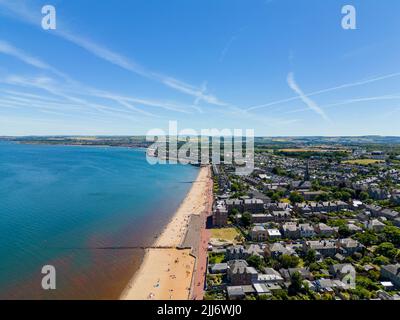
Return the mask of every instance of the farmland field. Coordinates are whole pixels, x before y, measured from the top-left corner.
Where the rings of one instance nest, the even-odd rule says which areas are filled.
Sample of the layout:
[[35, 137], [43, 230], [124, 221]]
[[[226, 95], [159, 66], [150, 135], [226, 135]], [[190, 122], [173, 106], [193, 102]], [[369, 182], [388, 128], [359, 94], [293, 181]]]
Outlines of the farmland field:
[[353, 160], [347, 160], [342, 162], [345, 164], [349, 164], [364, 165], [375, 164], [379, 163], [383, 163], [384, 161], [385, 160], [368, 159], [357, 159]]

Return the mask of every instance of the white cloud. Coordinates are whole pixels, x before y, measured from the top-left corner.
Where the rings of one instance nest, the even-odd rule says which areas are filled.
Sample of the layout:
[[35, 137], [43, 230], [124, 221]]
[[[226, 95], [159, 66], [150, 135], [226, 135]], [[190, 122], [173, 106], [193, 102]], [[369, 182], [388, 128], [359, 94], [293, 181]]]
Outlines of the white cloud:
[[[172, 89], [199, 99], [209, 104], [220, 106], [228, 106], [228, 104], [221, 101], [212, 95], [206, 94], [200, 89], [177, 79], [173, 77], [149, 70], [141, 65], [124, 56], [109, 49], [102, 45], [98, 44], [91, 40], [65, 30], [61, 30], [59, 27], [51, 33], [62, 38], [84, 49], [97, 57], [122, 68], [128, 71], [160, 83]], [[41, 18], [33, 13], [35, 11], [28, 8], [25, 2], [16, 0], [12, 1], [0, 0], [0, 6], [8, 12], [13, 14], [12, 16], [17, 18], [21, 21], [40, 26], [37, 22]]]
[[42, 90], [52, 95], [63, 99], [63, 101], [69, 101], [80, 106], [95, 110], [106, 115], [120, 117], [134, 121], [138, 121], [138, 119], [130, 116], [132, 115], [131, 111], [118, 109], [105, 105], [97, 103], [92, 102], [82, 98], [80, 98], [75, 95], [65, 92], [63, 88], [58, 87], [58, 83], [54, 79], [47, 77], [30, 77], [30, 78], [14, 75], [10, 75], [1, 80], [0, 82], [10, 85], [18, 86], [28, 88], [32, 88]]
[[[356, 104], [362, 102], [373, 102], [378, 101], [376, 102], [391, 100], [400, 100], [400, 95], [396, 94], [394, 95], [386, 95], [370, 97], [357, 98], [349, 99], [329, 104], [321, 106], [319, 107], [323, 109], [323, 110], [334, 107], [351, 105], [352, 104]], [[290, 114], [297, 113], [309, 110], [308, 108], [302, 108], [300, 109], [292, 110], [284, 112], [282, 113], [285, 114]]]
[[0, 53], [1, 53], [15, 57], [30, 65], [41, 69], [45, 69], [50, 70], [51, 68], [45, 63], [20, 51], [13, 46], [7, 42], [0, 40]]
[[[320, 90], [309, 93], [303, 95], [309, 97], [338, 90], [343, 89], [370, 84], [375, 82], [384, 80], [400, 76], [400, 72], [396, 72], [398, 73], [393, 73], [385, 75], [364, 80], [361, 80], [354, 82], [341, 85]], [[246, 109], [246, 111], [250, 111], [268, 107], [275, 105], [277, 105], [288, 102], [289, 102], [301, 99], [297, 96], [293, 97], [279, 100], [264, 104], [258, 105], [253, 106]]]
[[[57, 92], [70, 91], [74, 91], [72, 93], [107, 99], [114, 101], [128, 109], [133, 110], [146, 116], [156, 117], [155, 114], [142, 110], [132, 105], [132, 103], [147, 106], [161, 108], [166, 110], [184, 113], [189, 113], [188, 108], [196, 110], [199, 112], [200, 108], [196, 105], [192, 106], [185, 106], [170, 102], [151, 100], [147, 99], [121, 95], [91, 88], [80, 83], [72, 79], [55, 68], [45, 63], [41, 60], [26, 53], [7, 42], [0, 40], [0, 53], [6, 54], [18, 59], [27, 64], [43, 70], [47, 70], [63, 78], [69, 82], [62, 88], [58, 86]], [[21, 84], [21, 80], [22, 78], [25, 85], [30, 82], [32, 84], [37, 85], [41, 83], [44, 84], [56, 84], [53, 79], [46, 77], [37, 77], [34, 80], [22, 77], [13, 76], [8, 77], [8, 81], [14, 84]], [[197, 103], [202, 99], [198, 96], [196, 99]]]
[[11, 56], [27, 64], [40, 69], [52, 72], [52, 73], [69, 81], [72, 81], [68, 76], [55, 68], [51, 66], [39, 59], [30, 55], [23, 51], [17, 48], [8, 42], [0, 39], [0, 53]]
[[291, 89], [296, 93], [297, 93], [299, 97], [308, 107], [308, 108], [312, 110], [321, 116], [321, 117], [326, 120], [330, 120], [329, 119], [323, 110], [312, 100], [305, 94], [304, 93], [297, 84], [294, 78], [294, 74], [293, 73], [289, 73], [287, 79], [288, 84]]

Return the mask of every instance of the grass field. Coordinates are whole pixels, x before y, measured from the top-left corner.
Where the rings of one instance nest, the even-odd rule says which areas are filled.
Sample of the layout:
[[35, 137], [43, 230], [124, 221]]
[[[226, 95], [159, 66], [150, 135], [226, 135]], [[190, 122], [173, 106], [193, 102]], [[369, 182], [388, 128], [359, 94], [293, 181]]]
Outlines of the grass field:
[[342, 162], [345, 164], [349, 164], [364, 165], [375, 164], [379, 163], [383, 163], [384, 161], [384, 160], [366, 159], [357, 159], [353, 160], [347, 160]]
[[221, 253], [222, 254], [210, 253], [209, 254], [209, 263], [213, 264], [217, 263], [221, 263], [223, 262], [225, 258], [225, 254]]
[[216, 238], [214, 239], [222, 240], [230, 242], [235, 242], [236, 235], [237, 236], [241, 234], [234, 228], [220, 228], [218, 229], [211, 229], [211, 238]]
[[313, 149], [309, 149], [301, 148], [303, 149], [299, 148], [297, 149], [295, 148], [291, 149], [280, 149], [277, 151], [289, 153], [292, 152], [310, 152], [319, 151], [321, 150]]
[[333, 149], [315, 148], [287, 148], [285, 149], [280, 149], [277, 151], [288, 153], [294, 153], [305, 152], [303, 153], [312, 152], [326, 153], [339, 152], [348, 152], [348, 150], [342, 149]]

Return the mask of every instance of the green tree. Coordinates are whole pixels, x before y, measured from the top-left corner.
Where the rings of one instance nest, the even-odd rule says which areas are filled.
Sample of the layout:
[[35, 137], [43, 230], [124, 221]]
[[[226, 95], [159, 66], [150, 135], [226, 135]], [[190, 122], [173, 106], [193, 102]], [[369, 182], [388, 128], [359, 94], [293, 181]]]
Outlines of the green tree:
[[241, 191], [240, 185], [238, 183], [234, 182], [232, 183], [230, 188], [232, 192], [237, 192]]
[[371, 280], [376, 282], [377, 281], [380, 279], [380, 272], [376, 270], [371, 270], [369, 271], [368, 272], [368, 276]]
[[252, 255], [246, 259], [249, 265], [255, 268], [260, 271], [261, 271], [264, 266], [265, 268], [265, 263], [263, 258], [257, 255]]
[[362, 191], [359, 196], [359, 198], [361, 201], [365, 201], [369, 199], [369, 195], [366, 191]]
[[250, 213], [248, 212], [244, 212], [241, 217], [241, 224], [242, 222], [243, 226], [248, 227], [251, 225], [251, 221], [252, 217]]
[[321, 269], [320, 265], [318, 263], [314, 262], [313, 264], [312, 262], [309, 266], [309, 269], [311, 272], [318, 271]]
[[290, 202], [293, 204], [300, 203], [304, 202], [304, 197], [297, 192], [292, 192], [289, 197]]
[[330, 199], [330, 197], [328, 193], [323, 193], [321, 194], [316, 196], [315, 201], [319, 202], [322, 201], [329, 201]]
[[211, 264], [220, 263], [225, 259], [225, 255], [220, 253], [210, 253], [209, 256], [209, 263]]
[[271, 299], [274, 300], [288, 300], [289, 298], [289, 297], [286, 290], [280, 289], [274, 291], [272, 296]]
[[280, 198], [279, 194], [278, 193], [274, 193], [271, 198], [271, 200], [275, 202], [279, 202]]
[[375, 244], [378, 243], [378, 239], [379, 240], [376, 234], [370, 230], [368, 230], [362, 233], [360, 232], [354, 235], [354, 238], [363, 244], [363, 245], [370, 246]]
[[396, 257], [398, 252], [396, 251], [398, 251], [394, 245], [395, 244], [393, 244], [389, 242], [383, 242], [385, 243], [381, 243], [376, 249], [375, 252], [388, 258], [392, 259]]
[[281, 267], [286, 269], [289, 268], [293, 268], [297, 267], [300, 261], [300, 260], [297, 256], [293, 256], [285, 254], [284, 254], [280, 256], [279, 261], [281, 265]]
[[367, 300], [371, 299], [372, 295], [372, 293], [368, 290], [362, 287], [358, 286], [357, 285], [356, 289], [352, 290], [353, 295], [353, 299], [358, 300], [360, 299]]
[[380, 285], [377, 284], [369, 278], [367, 277], [361, 276], [357, 276], [356, 279], [356, 285], [364, 288], [370, 291], [375, 291], [381, 289]]
[[339, 228], [338, 232], [341, 237], [347, 237], [351, 235], [351, 232], [348, 226], [346, 225], [341, 225], [343, 226], [339, 226]]
[[310, 250], [308, 250], [306, 254], [304, 259], [307, 264], [310, 265], [313, 263], [315, 263], [317, 259], [316, 258], [316, 251], [312, 249]]
[[324, 262], [327, 266], [330, 266], [338, 263], [336, 260], [330, 257], [329, 257], [325, 259]]
[[386, 265], [390, 263], [390, 261], [387, 257], [381, 256], [379, 256], [377, 257], [372, 261], [376, 264], [379, 265]]
[[295, 295], [301, 292], [302, 292], [303, 283], [303, 279], [300, 273], [295, 271], [291, 277], [291, 283], [288, 288], [289, 295]]
[[282, 176], [286, 175], [286, 171], [283, 169], [279, 167], [275, 167], [272, 169], [272, 173], [278, 175]]
[[400, 228], [393, 226], [386, 226], [383, 230], [383, 232], [386, 238], [386, 241], [393, 243], [396, 247], [400, 246]]
[[346, 191], [342, 191], [341, 194], [340, 199], [343, 201], [349, 201], [352, 197], [351, 193], [350, 193]]

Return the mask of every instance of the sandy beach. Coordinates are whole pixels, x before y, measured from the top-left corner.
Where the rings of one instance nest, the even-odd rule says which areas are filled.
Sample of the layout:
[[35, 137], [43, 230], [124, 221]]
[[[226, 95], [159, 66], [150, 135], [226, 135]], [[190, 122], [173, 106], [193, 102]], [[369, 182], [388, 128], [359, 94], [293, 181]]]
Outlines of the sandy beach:
[[[191, 298], [191, 292], [193, 288], [193, 276], [196, 266], [196, 258], [192, 250], [188, 247], [188, 243], [193, 244], [196, 248], [200, 241], [200, 232], [190, 232], [189, 228], [192, 228], [192, 221], [200, 221], [200, 219], [192, 219], [205, 214], [210, 208], [212, 185], [210, 167], [201, 167], [198, 175], [190, 190], [171, 220], [157, 239], [152, 247], [147, 249], [141, 266], [122, 293], [120, 298], [126, 300], [145, 300], [149, 299], [158, 300], [182, 300]], [[185, 239], [188, 234], [192, 238], [195, 233], [195, 239]], [[198, 233], [198, 240], [196, 235]]]

